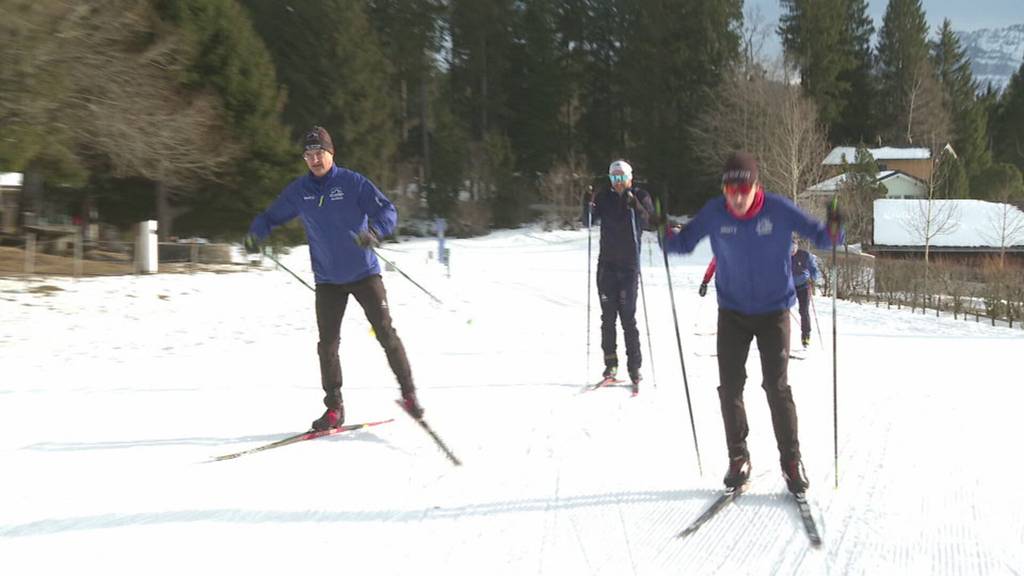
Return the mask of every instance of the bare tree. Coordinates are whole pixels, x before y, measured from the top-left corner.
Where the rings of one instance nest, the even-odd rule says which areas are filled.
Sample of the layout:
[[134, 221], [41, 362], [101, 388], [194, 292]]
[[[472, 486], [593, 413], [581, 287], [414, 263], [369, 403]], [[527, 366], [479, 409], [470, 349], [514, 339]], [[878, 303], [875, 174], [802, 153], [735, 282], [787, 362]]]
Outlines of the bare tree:
[[763, 67], [764, 58], [763, 54], [766, 41], [773, 32], [772, 27], [759, 6], [747, 4], [744, 8], [744, 14], [741, 40], [744, 60], [744, 66], [749, 73]]
[[906, 200], [907, 207], [901, 222], [912, 237], [925, 247], [925, 263], [929, 261], [930, 246], [935, 239], [955, 232], [959, 227], [959, 221], [960, 212], [955, 200], [915, 199]]
[[951, 136], [951, 120], [944, 102], [942, 88], [929, 61], [925, 59], [915, 68], [912, 87], [906, 98], [905, 135], [906, 141], [911, 144], [939, 141], [947, 143]]
[[959, 228], [960, 212], [958, 203], [954, 200], [941, 200], [936, 197], [942, 185], [943, 172], [934, 168], [942, 160], [944, 155], [948, 154], [955, 157], [955, 153], [941, 134], [942, 124], [938, 123], [930, 138], [930, 147], [933, 166], [928, 181], [928, 195], [926, 199], [918, 200], [906, 200], [908, 207], [904, 216], [901, 220], [905, 227], [925, 248], [924, 269], [924, 291], [927, 292], [931, 245], [935, 238], [953, 233]]
[[1000, 255], [1000, 268], [1005, 267], [1005, 257], [1007, 248], [1024, 244], [1024, 212], [1015, 206], [1007, 202], [1001, 202], [996, 205], [996, 209], [990, 212], [988, 216], [989, 229], [981, 232], [981, 236], [987, 241], [999, 247]]
[[822, 172], [822, 160], [827, 152], [827, 145], [824, 126], [819, 120], [816, 104], [804, 95], [799, 84], [788, 82], [770, 84], [768, 101], [774, 111], [773, 120], [767, 127], [766, 144], [762, 160], [765, 182], [775, 190], [786, 195], [795, 202], [801, 193], [820, 179]]
[[[18, 27], [31, 37], [15, 49], [20, 77], [11, 97], [0, 98], [0, 122], [32, 126], [38, 133], [57, 133], [65, 136], [67, 147], [83, 154], [101, 154], [109, 158], [116, 174], [141, 176], [156, 182], [161, 237], [165, 237], [172, 228], [171, 198], [189, 191], [199, 180], [216, 180], [218, 172], [235, 160], [242, 148], [229, 140], [218, 98], [209, 94], [183, 89], [179, 80], [192, 55], [180, 33], [163, 28], [149, 3], [126, 0], [100, 0], [88, 3], [70, 3], [57, 0], [41, 0], [20, 13]], [[26, 141], [47, 140], [39, 135]], [[12, 92], [0, 85], [0, 92]]]
[[993, 176], [985, 179], [985, 183], [988, 187], [984, 192], [985, 197], [995, 202], [988, 216], [989, 228], [981, 233], [984, 239], [1000, 248], [1000, 268], [1005, 267], [1005, 254], [1008, 247], [1024, 244], [1024, 213], [1021, 209], [1024, 204], [1024, 183], [1018, 170], [1013, 165], [1002, 165], [991, 168]]
[[815, 104], [803, 95], [799, 86], [779, 64], [773, 67], [775, 78], [769, 78], [763, 71], [748, 73], [737, 71], [725, 80], [716, 95], [712, 107], [692, 129], [701, 159], [716, 171], [733, 150], [744, 149], [755, 155], [759, 160], [761, 180], [768, 189], [784, 194], [796, 201], [799, 194], [818, 180], [821, 174], [821, 161], [827, 150], [824, 127], [819, 120]]
[[587, 196], [585, 168], [585, 160], [579, 155], [570, 155], [566, 160], [557, 163], [539, 178], [538, 193], [542, 202], [542, 210], [546, 228], [551, 229], [561, 228], [579, 222], [583, 202]]

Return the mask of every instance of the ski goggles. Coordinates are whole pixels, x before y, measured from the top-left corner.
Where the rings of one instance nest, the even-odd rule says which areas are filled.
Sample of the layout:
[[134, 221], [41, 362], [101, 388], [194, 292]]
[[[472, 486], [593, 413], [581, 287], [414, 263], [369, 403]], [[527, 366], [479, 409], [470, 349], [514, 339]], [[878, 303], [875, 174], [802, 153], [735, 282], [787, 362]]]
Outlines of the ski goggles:
[[726, 194], [730, 196], [744, 195], [748, 194], [754, 189], [754, 182], [734, 181], [723, 184], [723, 187]]
[[624, 174], [609, 174], [609, 178], [612, 183], [620, 182], [624, 183], [628, 181], [629, 177]]

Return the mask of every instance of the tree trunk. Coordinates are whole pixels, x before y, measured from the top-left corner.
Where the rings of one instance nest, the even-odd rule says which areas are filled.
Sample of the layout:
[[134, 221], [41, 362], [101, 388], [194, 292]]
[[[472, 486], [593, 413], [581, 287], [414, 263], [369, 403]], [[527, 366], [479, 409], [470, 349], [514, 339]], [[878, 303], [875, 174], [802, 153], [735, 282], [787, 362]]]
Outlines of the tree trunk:
[[420, 125], [421, 147], [422, 160], [421, 165], [421, 178], [420, 182], [421, 190], [429, 180], [431, 176], [430, 161], [429, 128], [428, 74], [425, 73], [421, 76], [419, 89], [420, 107]]

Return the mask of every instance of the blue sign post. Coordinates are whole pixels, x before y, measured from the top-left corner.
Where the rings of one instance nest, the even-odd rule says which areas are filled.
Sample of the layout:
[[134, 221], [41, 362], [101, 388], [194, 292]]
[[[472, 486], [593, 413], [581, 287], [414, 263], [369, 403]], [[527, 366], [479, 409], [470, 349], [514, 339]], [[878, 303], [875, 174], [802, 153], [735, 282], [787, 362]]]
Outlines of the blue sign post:
[[447, 267], [449, 263], [449, 254], [445, 246], [445, 233], [447, 225], [445, 218], [436, 218], [434, 222], [434, 227], [438, 241], [438, 261]]

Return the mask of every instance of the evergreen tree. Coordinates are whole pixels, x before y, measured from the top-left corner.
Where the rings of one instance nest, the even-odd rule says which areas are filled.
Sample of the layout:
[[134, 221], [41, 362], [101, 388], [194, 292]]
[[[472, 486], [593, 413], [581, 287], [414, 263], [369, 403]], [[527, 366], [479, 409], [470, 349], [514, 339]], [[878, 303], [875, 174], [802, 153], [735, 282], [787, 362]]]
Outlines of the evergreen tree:
[[853, 68], [852, 51], [845, 43], [848, 28], [845, 19], [844, 0], [782, 0], [781, 4], [785, 11], [780, 19], [779, 31], [788, 58], [797, 64], [800, 70], [801, 83], [805, 91], [817, 103], [821, 120], [830, 127], [830, 135], [846, 114], [846, 106], [850, 96], [850, 84], [841, 77], [843, 73]]
[[468, 129], [452, 111], [449, 98], [444, 97], [448, 88], [442, 86], [442, 93], [434, 109], [433, 127], [430, 133], [429, 160], [432, 169], [426, 189], [426, 197], [429, 210], [432, 215], [449, 218], [457, 214], [456, 209], [463, 183], [466, 166], [465, 160], [469, 151], [469, 138]]
[[256, 27], [271, 53], [281, 81], [287, 89], [288, 97], [282, 115], [291, 129], [294, 142], [314, 125], [322, 125], [330, 132], [335, 146], [335, 159], [338, 164], [358, 170], [385, 187], [389, 184], [393, 157], [398, 144], [396, 102], [391, 82], [391, 65], [385, 57], [367, 15], [364, 2], [357, 0], [326, 0], [315, 3], [298, 2], [286, 4], [271, 0], [244, 0]]
[[443, 0], [371, 0], [368, 4], [370, 17], [381, 43], [385, 56], [392, 65], [391, 89], [398, 99], [398, 136], [400, 140], [399, 155], [401, 160], [419, 164], [418, 177], [421, 181], [429, 181], [431, 177], [429, 135], [432, 128], [432, 113], [437, 95], [438, 58], [440, 53], [443, 18], [445, 6]]
[[[957, 165], [966, 178], [971, 178], [986, 168], [992, 162], [987, 143], [987, 123], [984, 110], [977, 100], [977, 85], [973, 78], [967, 56], [951, 26], [950, 20], [946, 19], [932, 48], [932, 60], [945, 97], [945, 102], [951, 116], [954, 148], [958, 156]], [[963, 189], [954, 197], [966, 197], [967, 190]], [[956, 188], [961, 185], [959, 176], [951, 175], [958, 182]]]
[[610, 160], [626, 155], [625, 146], [625, 126], [627, 117], [624, 99], [625, 90], [636, 76], [636, 72], [621, 65], [622, 47], [626, 40], [626, 35], [624, 23], [627, 16], [626, 0], [609, 0], [605, 2], [586, 3], [571, 15], [582, 14], [581, 27], [582, 63], [579, 90], [580, 116], [576, 133], [582, 143], [583, 151], [594, 173], [604, 177]]
[[277, 194], [298, 167], [299, 150], [290, 145], [286, 128], [280, 123], [278, 111], [283, 98], [278, 88], [274, 66], [265, 46], [254, 30], [247, 15], [233, 0], [156, 0], [156, 7], [162, 19], [184, 33], [194, 58], [179, 79], [185, 87], [197, 90], [210, 90], [219, 96], [233, 140], [244, 148], [240, 161], [233, 166], [230, 174], [204, 185], [201, 193], [189, 200], [189, 212], [182, 219], [183, 230], [207, 231], [228, 230], [240, 233], [247, 225], [253, 214]]
[[648, 0], [631, 0], [618, 23], [625, 32], [619, 69], [607, 82], [619, 84], [625, 106], [625, 137], [620, 155], [635, 156], [635, 164], [653, 192], [666, 191], [672, 208], [697, 208], [706, 198], [709, 188], [697, 177], [702, 171], [690, 129], [702, 113], [710, 107], [713, 91], [722, 81], [726, 72], [740, 60], [741, 0], [699, 2]]
[[874, 33], [874, 26], [868, 13], [866, 0], [782, 0], [783, 13], [780, 19], [779, 33], [788, 59], [796, 64], [800, 71], [802, 87], [818, 106], [820, 116], [827, 126], [830, 140], [836, 144], [872, 140], [876, 134], [873, 124], [875, 95], [872, 75], [873, 63], [871, 40]]
[[514, 0], [451, 0], [449, 11], [450, 60], [448, 64], [456, 113], [469, 120], [469, 124], [474, 140], [481, 142], [492, 129], [504, 130], [507, 117], [506, 98], [507, 69], [512, 41], [512, 23], [514, 15]]
[[949, 154], [942, 154], [939, 160], [935, 179], [936, 185], [936, 197], [944, 199], [963, 199], [971, 197], [967, 172], [964, 167], [964, 162], [957, 156]]
[[1013, 164], [1020, 170], [1024, 172], [1024, 63], [1012, 77], [995, 106], [994, 120], [992, 124], [993, 144], [993, 154], [998, 161]]
[[845, 224], [847, 243], [873, 243], [873, 210], [874, 200], [882, 198], [888, 193], [884, 185], [878, 182], [878, 164], [864, 145], [857, 148], [854, 164], [847, 164], [844, 157], [843, 169], [846, 176], [838, 191], [847, 216]]
[[845, 39], [843, 46], [848, 52], [848, 61], [850, 65], [839, 73], [839, 81], [849, 86], [848, 95], [844, 108], [844, 113], [830, 129], [830, 136], [833, 143], [870, 142], [877, 138], [876, 111], [878, 97], [874, 73], [875, 57], [871, 46], [875, 30], [873, 22], [868, 13], [867, 0], [845, 0]]
[[1024, 203], [1024, 187], [1021, 172], [1014, 164], [1006, 163], [993, 163], [982, 172], [976, 180], [976, 198], [983, 200], [1019, 204]]
[[900, 145], [915, 144], [914, 140], [934, 140], [944, 122], [941, 106], [941, 94], [937, 94], [937, 84], [928, 57], [928, 27], [920, 0], [889, 0], [879, 35], [878, 52], [880, 103], [880, 131], [891, 143]]
[[509, 135], [517, 157], [516, 167], [528, 176], [545, 172], [564, 149], [561, 109], [570, 89], [561, 69], [556, 23], [555, 3], [551, 0], [525, 0], [519, 6], [513, 25], [514, 42], [510, 50], [510, 64], [507, 72], [509, 89], [508, 110]]

